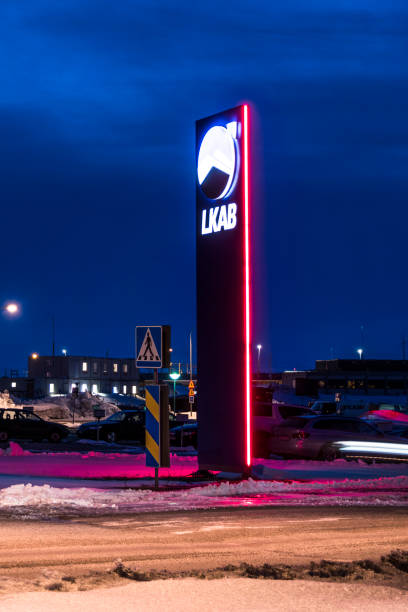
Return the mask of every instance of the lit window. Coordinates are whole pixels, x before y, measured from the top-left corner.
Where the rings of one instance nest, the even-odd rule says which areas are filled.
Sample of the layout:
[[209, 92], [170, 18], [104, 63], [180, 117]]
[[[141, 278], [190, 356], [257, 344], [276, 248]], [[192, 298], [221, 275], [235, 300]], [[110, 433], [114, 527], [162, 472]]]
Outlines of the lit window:
[[12, 388], [16, 388], [17, 384], [16, 382], [12, 382], [11, 385]]
[[82, 392], [86, 392], [87, 390], [87, 384], [85, 383], [84, 382], [81, 386], [81, 390]]
[[98, 393], [98, 388], [97, 384], [93, 384], [92, 387], [92, 393], [96, 393], [94, 394]]
[[123, 365], [123, 373], [127, 373], [128, 371], [128, 365], [129, 364], [125, 363]]
[[138, 386], [134, 385], [132, 387], [132, 394], [135, 395], [136, 395], [137, 391], [137, 387]]
[[118, 393], [118, 388], [119, 387], [115, 386], [114, 385], [113, 390], [112, 392], [114, 393]]
[[77, 388], [77, 385], [75, 383], [71, 383], [71, 394], [73, 390]]
[[117, 373], [118, 371], [118, 363], [114, 363], [113, 366], [113, 372]]
[[126, 394], [127, 390], [127, 385], [123, 385], [123, 393]]
[[55, 391], [55, 387], [54, 383], [50, 383], [49, 386], [49, 391], [50, 393], [54, 393]]
[[82, 372], [87, 372], [88, 368], [88, 363], [86, 362], [82, 362]]

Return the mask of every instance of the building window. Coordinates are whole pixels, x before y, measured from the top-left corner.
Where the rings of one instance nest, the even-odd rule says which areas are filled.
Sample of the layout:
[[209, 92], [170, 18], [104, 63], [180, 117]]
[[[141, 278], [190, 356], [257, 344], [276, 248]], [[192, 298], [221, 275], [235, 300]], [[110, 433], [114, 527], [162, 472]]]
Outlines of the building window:
[[132, 394], [135, 395], [137, 394], [137, 387], [138, 386], [134, 385], [132, 387]]
[[98, 388], [97, 384], [92, 384], [92, 393], [97, 394], [98, 392]]
[[81, 386], [81, 390], [82, 392], [86, 392], [87, 390], [87, 383], [83, 383]]
[[55, 387], [54, 383], [50, 383], [49, 386], [49, 391], [50, 393], [54, 393], [55, 391]]
[[12, 382], [11, 385], [12, 388], [16, 388], [17, 384], [16, 382]]
[[123, 373], [126, 373], [124, 374], [128, 373], [128, 365], [129, 364], [125, 363], [123, 365]]
[[111, 391], [115, 394], [118, 393], [118, 388], [117, 386], [113, 386], [113, 391]]
[[72, 394], [73, 390], [77, 388], [77, 385], [75, 383], [71, 383], [71, 392]]
[[86, 362], [82, 362], [82, 372], [87, 372], [88, 370], [88, 363]]
[[126, 394], [127, 392], [127, 385], [123, 385], [123, 393]]
[[98, 371], [98, 364], [97, 362], [93, 362], [93, 373], [97, 373]]
[[118, 372], [118, 363], [113, 363], [113, 372], [116, 373]]
[[103, 372], [104, 374], [108, 374], [108, 365], [105, 361], [103, 367]]

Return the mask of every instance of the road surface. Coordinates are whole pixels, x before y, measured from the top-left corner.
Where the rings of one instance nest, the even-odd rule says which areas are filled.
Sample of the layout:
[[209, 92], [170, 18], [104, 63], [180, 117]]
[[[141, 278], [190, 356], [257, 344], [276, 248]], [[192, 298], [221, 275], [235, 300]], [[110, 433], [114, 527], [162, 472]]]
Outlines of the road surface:
[[408, 508], [320, 507], [270, 507], [257, 508], [165, 513], [74, 519], [62, 522], [4, 520], [0, 522], [0, 593], [49, 588], [50, 582], [68, 578], [74, 580], [77, 588], [92, 588], [117, 584], [119, 579], [109, 572], [119, 558], [125, 565], [141, 571], [166, 569], [172, 572], [195, 569], [205, 570], [243, 562], [259, 565], [264, 563], [277, 564], [302, 565], [323, 559], [346, 561], [362, 559], [376, 559], [396, 548], [408, 550]]

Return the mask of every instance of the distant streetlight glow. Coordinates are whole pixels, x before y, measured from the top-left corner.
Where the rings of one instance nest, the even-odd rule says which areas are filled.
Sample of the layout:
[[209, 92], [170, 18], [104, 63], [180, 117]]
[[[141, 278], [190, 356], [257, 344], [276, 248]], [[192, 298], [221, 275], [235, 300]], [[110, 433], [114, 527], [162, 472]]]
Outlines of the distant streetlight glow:
[[38, 359], [39, 355], [39, 354], [35, 352], [31, 354], [31, 358], [35, 360]]
[[361, 348], [357, 349], [357, 353], [359, 354], [360, 361], [362, 358], [363, 350], [364, 349]]
[[67, 354], [67, 349], [62, 349], [62, 352], [65, 357]]
[[258, 351], [257, 361], [258, 371], [258, 376], [260, 373], [260, 355], [262, 347], [262, 345], [261, 344], [257, 344], [257, 347], [256, 347]]
[[13, 315], [17, 313], [18, 313], [19, 309], [18, 305], [16, 303], [12, 302], [6, 304], [5, 309], [9, 314]]
[[176, 382], [180, 377], [180, 373], [176, 372], [172, 372], [171, 374], [170, 372], [170, 377], [173, 381], [173, 411], [175, 414], [176, 410]]

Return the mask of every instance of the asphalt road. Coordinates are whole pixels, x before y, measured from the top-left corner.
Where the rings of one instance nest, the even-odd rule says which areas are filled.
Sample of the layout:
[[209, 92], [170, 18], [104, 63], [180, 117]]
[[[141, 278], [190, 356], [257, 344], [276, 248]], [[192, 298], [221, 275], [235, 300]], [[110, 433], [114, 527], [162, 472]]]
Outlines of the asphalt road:
[[111, 584], [114, 578], [107, 578], [107, 570], [112, 569], [117, 559], [135, 569], [147, 571], [151, 569], [177, 571], [192, 569], [207, 569], [246, 562], [258, 565], [262, 563], [300, 565], [323, 559], [349, 561], [368, 558], [376, 559], [396, 548], [408, 550], [408, 508], [273, 507], [150, 514], [121, 517], [109, 516], [60, 522], [47, 522], [3, 520], [0, 524], [0, 560], [1, 592], [8, 592], [46, 588], [45, 582], [67, 576], [86, 581], [86, 589]]

